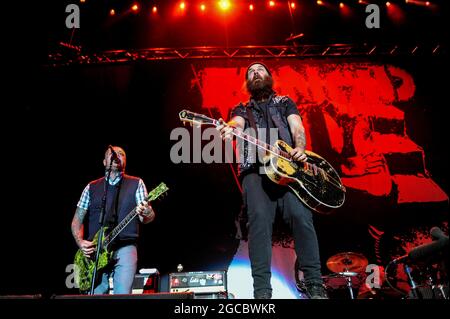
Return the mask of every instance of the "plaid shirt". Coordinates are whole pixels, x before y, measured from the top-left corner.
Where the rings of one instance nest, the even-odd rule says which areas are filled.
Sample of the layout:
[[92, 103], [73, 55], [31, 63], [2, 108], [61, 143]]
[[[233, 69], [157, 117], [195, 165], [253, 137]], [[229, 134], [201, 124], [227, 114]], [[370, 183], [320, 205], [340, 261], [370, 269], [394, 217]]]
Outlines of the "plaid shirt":
[[[147, 198], [147, 192], [146, 187], [142, 179], [139, 179], [139, 183], [136, 192], [135, 197], [136, 201], [136, 205], [138, 205]], [[88, 210], [90, 199], [89, 191], [90, 185], [88, 184], [84, 189], [82, 193], [81, 197], [77, 205], [80, 209]], [[109, 179], [109, 184], [112, 186], [116, 185], [121, 179], [122, 177], [122, 173], [121, 173], [114, 179], [113, 180]]]

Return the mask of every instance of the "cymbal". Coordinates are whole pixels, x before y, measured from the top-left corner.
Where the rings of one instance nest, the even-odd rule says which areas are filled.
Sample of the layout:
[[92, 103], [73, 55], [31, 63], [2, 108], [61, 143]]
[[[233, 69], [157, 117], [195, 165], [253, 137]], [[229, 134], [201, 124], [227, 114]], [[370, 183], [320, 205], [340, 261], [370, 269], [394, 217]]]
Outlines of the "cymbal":
[[344, 252], [335, 255], [331, 257], [327, 260], [327, 266], [329, 270], [336, 273], [347, 272], [361, 272], [365, 270], [365, 268], [368, 264], [367, 258], [363, 255], [358, 253], [350, 252]]

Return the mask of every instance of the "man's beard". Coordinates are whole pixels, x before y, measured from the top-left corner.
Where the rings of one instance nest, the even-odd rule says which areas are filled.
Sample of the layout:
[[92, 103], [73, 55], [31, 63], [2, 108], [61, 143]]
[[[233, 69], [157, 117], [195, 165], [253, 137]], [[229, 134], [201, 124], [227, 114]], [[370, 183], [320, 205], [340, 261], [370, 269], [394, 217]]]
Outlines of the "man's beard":
[[273, 79], [271, 76], [267, 76], [262, 79], [260, 77], [258, 81], [251, 79], [247, 79], [246, 84], [247, 90], [250, 94], [255, 100], [260, 100], [266, 98], [268, 98], [273, 92]]

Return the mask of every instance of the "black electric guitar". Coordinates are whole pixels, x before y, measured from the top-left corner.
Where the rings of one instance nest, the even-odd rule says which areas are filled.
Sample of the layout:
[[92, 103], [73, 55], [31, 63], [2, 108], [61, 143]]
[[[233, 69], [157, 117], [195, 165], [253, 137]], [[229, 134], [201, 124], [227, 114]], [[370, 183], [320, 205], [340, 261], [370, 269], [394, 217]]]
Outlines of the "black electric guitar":
[[[233, 127], [232, 134], [239, 138], [249, 142], [266, 151], [266, 155], [263, 161], [265, 172], [269, 179], [278, 184], [290, 187], [297, 197], [306, 205], [315, 211], [321, 213], [329, 213], [334, 209], [342, 206], [345, 200], [345, 194], [346, 190], [336, 170], [323, 158], [317, 154], [311, 151], [305, 151], [307, 158], [307, 162], [297, 162], [293, 160], [289, 154], [292, 149], [288, 144], [281, 140], [277, 140], [273, 146], [263, 142]], [[201, 125], [212, 125], [217, 126], [225, 124], [201, 114], [183, 110], [179, 113], [180, 121]]]

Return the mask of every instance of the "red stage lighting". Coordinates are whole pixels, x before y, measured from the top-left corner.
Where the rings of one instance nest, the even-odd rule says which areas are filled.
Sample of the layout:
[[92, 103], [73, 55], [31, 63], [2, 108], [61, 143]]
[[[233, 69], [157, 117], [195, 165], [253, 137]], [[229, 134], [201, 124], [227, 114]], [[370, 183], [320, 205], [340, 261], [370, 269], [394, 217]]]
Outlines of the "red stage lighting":
[[425, 2], [426, 6], [429, 6], [431, 4], [429, 3], [431, 2], [427, 1]]
[[386, 2], [386, 6], [388, 7], [392, 4], [390, 2]]
[[340, 8], [344, 8], [344, 3], [341, 2], [339, 5]]
[[140, 7], [136, 4], [134, 4], [131, 9], [133, 10], [131, 11], [137, 12], [139, 8]]
[[185, 2], [181, 2], [179, 5], [179, 7], [182, 11], [183, 10], [187, 7], [186, 6]]
[[323, 5], [323, 1], [319, 0], [316, 2], [318, 5]]
[[275, 5], [275, 1], [269, 1], [269, 5], [270, 7], [274, 7]]
[[203, 12], [204, 12], [206, 8], [205, 4], [201, 4], [200, 6], [200, 10]]
[[155, 15], [157, 12], [157, 7], [155, 6], [153, 6], [152, 11]]
[[109, 16], [114, 16], [115, 14], [115, 10], [113, 9], [111, 9], [109, 13], [111, 15]]
[[254, 5], [252, 4], [249, 5], [249, 10], [252, 11], [254, 10]]
[[294, 2], [291, 2], [290, 5], [291, 9], [295, 9], [296, 5]]

